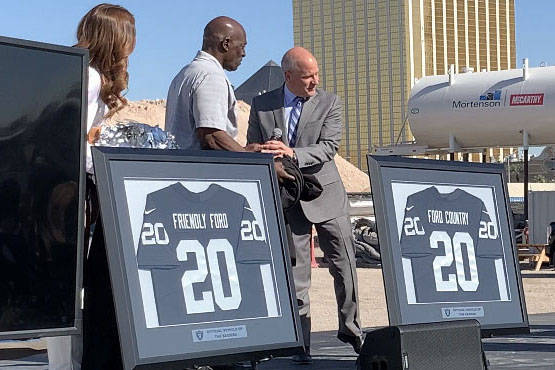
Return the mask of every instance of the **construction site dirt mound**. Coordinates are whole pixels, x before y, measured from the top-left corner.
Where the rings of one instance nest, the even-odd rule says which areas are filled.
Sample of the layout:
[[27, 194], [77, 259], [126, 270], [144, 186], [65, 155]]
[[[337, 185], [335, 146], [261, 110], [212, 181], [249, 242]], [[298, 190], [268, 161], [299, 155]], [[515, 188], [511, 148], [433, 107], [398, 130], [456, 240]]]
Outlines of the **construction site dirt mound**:
[[133, 121], [148, 124], [154, 126], [158, 126], [163, 129], [164, 127], [165, 119], [166, 101], [162, 99], [158, 99], [156, 100], [149, 100], [129, 101], [127, 106], [118, 112], [111, 118], [109, 120], [110, 123], [119, 122], [128, 122]]

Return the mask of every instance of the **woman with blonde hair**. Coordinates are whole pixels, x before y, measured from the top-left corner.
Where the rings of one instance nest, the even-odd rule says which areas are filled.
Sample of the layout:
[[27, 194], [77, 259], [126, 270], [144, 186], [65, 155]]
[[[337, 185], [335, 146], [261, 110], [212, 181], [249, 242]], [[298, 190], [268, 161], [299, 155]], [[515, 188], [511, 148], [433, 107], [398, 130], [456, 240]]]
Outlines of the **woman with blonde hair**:
[[[127, 69], [129, 56], [134, 50], [136, 37], [134, 16], [126, 9], [117, 5], [102, 3], [89, 10], [80, 21], [77, 30], [77, 47], [89, 49], [87, 134], [88, 138], [86, 156], [87, 188], [85, 253], [83, 285], [85, 293], [83, 316], [83, 337], [74, 336], [69, 340], [68, 336], [54, 344], [50, 339], [48, 343], [49, 359], [49, 369], [118, 369], [123, 368], [120, 351], [119, 340], [103, 235], [102, 224], [98, 215], [98, 203], [93, 179], [94, 173], [90, 148], [98, 137], [101, 125], [128, 103], [122, 93], [127, 89], [129, 79]], [[92, 224], [95, 225], [91, 244], [89, 249], [89, 231]], [[83, 349], [81, 365], [81, 348]]]

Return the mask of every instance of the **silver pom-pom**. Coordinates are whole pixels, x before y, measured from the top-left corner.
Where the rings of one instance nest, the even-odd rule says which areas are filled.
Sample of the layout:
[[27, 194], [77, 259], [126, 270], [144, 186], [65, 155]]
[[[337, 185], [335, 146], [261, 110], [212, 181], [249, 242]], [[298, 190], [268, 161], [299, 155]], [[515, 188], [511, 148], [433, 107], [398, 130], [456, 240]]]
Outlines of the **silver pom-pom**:
[[102, 126], [99, 138], [95, 145], [102, 146], [120, 147], [143, 148], [166, 149], [178, 149], [178, 146], [173, 135], [163, 130], [157, 126], [152, 126], [137, 122], [126, 122], [107, 125]]

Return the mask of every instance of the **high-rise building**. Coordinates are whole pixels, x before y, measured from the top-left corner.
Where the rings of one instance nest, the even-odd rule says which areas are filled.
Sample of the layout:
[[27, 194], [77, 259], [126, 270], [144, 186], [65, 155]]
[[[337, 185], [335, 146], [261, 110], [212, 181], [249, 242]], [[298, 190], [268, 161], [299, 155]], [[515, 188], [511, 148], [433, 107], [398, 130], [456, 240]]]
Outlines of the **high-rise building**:
[[345, 108], [345, 124], [340, 154], [360, 168], [366, 169], [365, 154], [373, 147], [401, 143], [412, 139], [409, 126], [405, 121], [407, 102], [413, 82], [423, 76], [448, 73], [449, 65], [454, 65], [456, 73], [471, 68], [475, 71], [508, 69], [516, 67], [514, 0], [293, 0], [294, 36], [295, 44], [311, 50], [319, 62], [321, 87], [340, 95]]

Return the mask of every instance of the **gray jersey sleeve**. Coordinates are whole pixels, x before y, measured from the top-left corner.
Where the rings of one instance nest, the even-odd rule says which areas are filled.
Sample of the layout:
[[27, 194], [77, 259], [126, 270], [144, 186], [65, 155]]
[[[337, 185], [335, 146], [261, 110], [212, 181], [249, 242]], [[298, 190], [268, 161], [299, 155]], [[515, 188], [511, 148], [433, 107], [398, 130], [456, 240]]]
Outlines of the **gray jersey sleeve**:
[[425, 192], [419, 192], [408, 197], [402, 222], [400, 242], [402, 256], [407, 258], [425, 256], [432, 254], [429, 248], [428, 234], [426, 236], [427, 223], [427, 219], [425, 216], [425, 211], [427, 210], [426, 199], [423, 199], [422, 195]]
[[164, 214], [165, 210], [157, 204], [155, 197], [156, 192], [147, 195], [146, 203], [138, 246], [137, 257], [138, 267], [142, 269], [169, 269], [174, 268], [179, 265], [175, 252], [175, 248], [172, 248], [170, 238], [166, 230], [167, 225], [163, 224], [165, 219]]
[[243, 210], [242, 214], [240, 235], [238, 236], [236, 254], [238, 263], [262, 263], [271, 262], [271, 256], [269, 247], [267, 243], [265, 232], [260, 222], [256, 219], [252, 210], [247, 200], [244, 198]]
[[481, 205], [481, 209], [480, 226], [479, 226], [476, 250], [477, 257], [488, 258], [502, 258], [503, 256], [502, 244], [500, 240], [498, 224], [491, 217], [482, 201], [480, 201]]

